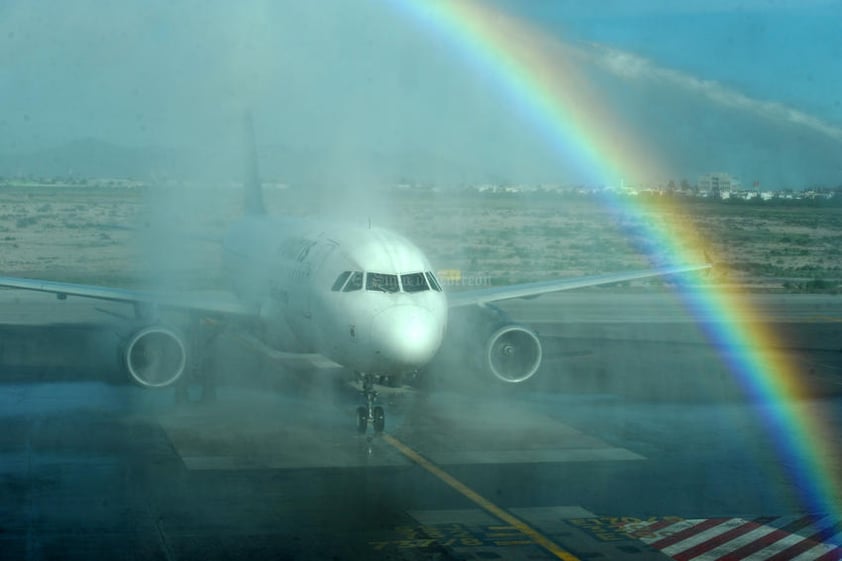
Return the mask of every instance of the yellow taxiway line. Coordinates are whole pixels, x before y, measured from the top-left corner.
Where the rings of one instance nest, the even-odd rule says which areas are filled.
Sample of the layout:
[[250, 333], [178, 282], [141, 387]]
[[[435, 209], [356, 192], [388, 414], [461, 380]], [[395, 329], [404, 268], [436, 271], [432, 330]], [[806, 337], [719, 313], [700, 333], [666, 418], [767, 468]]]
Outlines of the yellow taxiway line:
[[486, 511], [528, 537], [531, 541], [547, 550], [556, 557], [565, 561], [582, 561], [547, 537], [518, 518], [493, 503], [455, 478], [391, 435], [384, 434], [382, 438], [409, 459]]

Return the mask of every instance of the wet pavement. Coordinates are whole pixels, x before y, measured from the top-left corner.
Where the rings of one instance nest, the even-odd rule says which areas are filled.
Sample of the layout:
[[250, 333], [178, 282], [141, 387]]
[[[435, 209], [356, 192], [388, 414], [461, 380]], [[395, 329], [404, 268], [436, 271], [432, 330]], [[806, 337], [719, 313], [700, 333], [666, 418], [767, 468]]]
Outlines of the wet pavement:
[[[716, 559], [721, 558], [836, 559], [841, 528], [833, 513], [809, 512], [791, 475], [794, 457], [782, 457], [767, 426], [765, 404], [746, 398], [701, 336], [677, 312], [671, 321], [641, 321], [640, 310], [653, 310], [653, 300], [626, 298], [600, 308], [582, 302], [576, 328], [576, 305], [559, 298], [513, 308], [513, 317], [538, 319], [547, 361], [534, 380], [514, 387], [495, 385], [459, 371], [440, 371], [421, 389], [384, 392], [388, 423], [385, 436], [357, 435], [353, 419], [359, 396], [336, 373], [276, 378], [279, 374], [246, 375], [256, 367], [272, 370], [271, 362], [257, 360], [233, 338], [220, 344], [220, 369], [237, 374], [221, 381], [214, 401], [202, 402], [195, 390], [187, 404], [175, 404], [173, 390], [153, 391], [115, 383], [110, 328], [85, 322], [1, 327], [5, 382], [0, 391], [0, 559]], [[786, 324], [808, 342], [767, 351], [785, 354], [813, 380], [814, 395], [792, 403], [820, 419], [837, 436], [842, 425], [836, 321], [817, 321], [796, 305]], [[38, 351], [68, 337], [77, 343], [55, 349], [67, 359], [58, 361]], [[564, 303], [565, 324], [546, 317], [547, 303]], [[73, 358], [72, 348], [89, 349], [83, 358]], [[669, 303], [657, 316], [670, 318]]]

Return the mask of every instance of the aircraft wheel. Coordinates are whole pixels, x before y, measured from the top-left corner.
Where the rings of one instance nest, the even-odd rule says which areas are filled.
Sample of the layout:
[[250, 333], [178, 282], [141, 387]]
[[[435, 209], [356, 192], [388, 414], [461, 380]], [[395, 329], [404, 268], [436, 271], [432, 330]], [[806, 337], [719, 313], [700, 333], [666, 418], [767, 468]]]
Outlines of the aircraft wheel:
[[385, 415], [383, 407], [378, 406], [373, 408], [373, 428], [376, 433], [382, 433], [385, 427]]
[[366, 408], [362, 406], [357, 408], [357, 429], [358, 433], [362, 434], [366, 432], [367, 428], [368, 418], [368, 413]]

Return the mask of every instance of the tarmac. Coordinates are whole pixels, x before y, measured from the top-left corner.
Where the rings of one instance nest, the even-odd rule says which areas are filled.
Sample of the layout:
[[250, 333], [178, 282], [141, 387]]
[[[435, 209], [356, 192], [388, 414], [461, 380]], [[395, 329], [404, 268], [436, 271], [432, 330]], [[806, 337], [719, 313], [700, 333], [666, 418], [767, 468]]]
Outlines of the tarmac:
[[[512, 387], [450, 366], [438, 366], [419, 387], [382, 392], [388, 422], [384, 435], [357, 435], [353, 419], [359, 397], [341, 370], [287, 374], [232, 335], [222, 336], [216, 348], [217, 388], [215, 400], [201, 400], [201, 388], [191, 388], [189, 402], [177, 404], [172, 389], [152, 391], [126, 384], [117, 359], [125, 310], [119, 306], [7, 291], [0, 295], [0, 559], [151, 559], [174, 560], [257, 559], [564, 559], [568, 560], [679, 559], [841, 559], [839, 512], [816, 511], [804, 499], [804, 482], [793, 476], [803, 458], [787, 453], [768, 421], [768, 404], [752, 395], [728, 358], [747, 349], [720, 349], [710, 340], [712, 318], [700, 323], [679, 299], [666, 292], [587, 290], [504, 304], [513, 318], [536, 327], [544, 344], [545, 364], [532, 380]], [[818, 295], [756, 295], [751, 303], [757, 314], [739, 321], [774, 327], [776, 344], [749, 349], [793, 368], [802, 392], [786, 403], [797, 413], [819, 420], [831, 439], [842, 440], [842, 298]], [[830, 443], [822, 449], [831, 480], [842, 483], [841, 451]]]

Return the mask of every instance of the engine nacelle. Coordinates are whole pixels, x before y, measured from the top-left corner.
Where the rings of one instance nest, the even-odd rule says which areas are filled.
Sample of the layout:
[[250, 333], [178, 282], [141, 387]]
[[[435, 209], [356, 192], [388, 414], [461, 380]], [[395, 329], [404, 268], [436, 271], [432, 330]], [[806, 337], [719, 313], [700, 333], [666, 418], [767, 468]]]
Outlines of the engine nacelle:
[[517, 383], [526, 381], [534, 375], [540, 367], [542, 359], [542, 345], [534, 330], [514, 322], [501, 310], [492, 304], [451, 310], [448, 328], [448, 334], [443, 351], [444, 360], [462, 362], [466, 359], [484, 373], [488, 372], [501, 381], [509, 383]]
[[143, 387], [159, 388], [171, 385], [179, 379], [186, 370], [187, 358], [186, 346], [181, 336], [171, 329], [161, 326], [149, 326], [138, 331], [129, 338], [125, 347], [124, 356], [124, 362], [132, 379]]
[[534, 375], [540, 366], [542, 359], [542, 348], [539, 338], [532, 330], [517, 324], [508, 324], [497, 329], [488, 339], [486, 347], [486, 365], [493, 375], [502, 381], [509, 383], [517, 383], [525, 381]]

